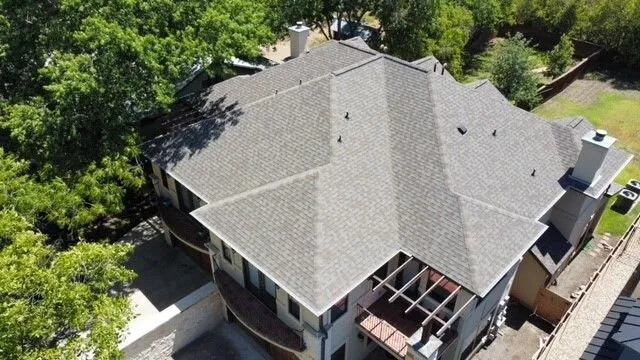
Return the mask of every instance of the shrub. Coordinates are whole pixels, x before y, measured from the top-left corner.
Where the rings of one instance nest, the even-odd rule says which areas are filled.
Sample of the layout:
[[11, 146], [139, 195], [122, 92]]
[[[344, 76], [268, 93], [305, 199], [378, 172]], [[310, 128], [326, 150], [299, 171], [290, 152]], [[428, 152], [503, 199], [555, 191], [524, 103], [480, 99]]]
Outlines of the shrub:
[[524, 38], [519, 32], [516, 35], [505, 40], [497, 46], [491, 72], [492, 80], [496, 86], [504, 95], [518, 106], [526, 109], [530, 109], [536, 106], [540, 100], [537, 90], [538, 78], [532, 71], [531, 55], [533, 51], [529, 46], [529, 41]]
[[554, 78], [559, 76], [564, 73], [566, 69], [571, 63], [574, 52], [573, 41], [565, 34], [561, 38], [560, 42], [553, 48], [549, 54], [549, 62], [548, 71]]

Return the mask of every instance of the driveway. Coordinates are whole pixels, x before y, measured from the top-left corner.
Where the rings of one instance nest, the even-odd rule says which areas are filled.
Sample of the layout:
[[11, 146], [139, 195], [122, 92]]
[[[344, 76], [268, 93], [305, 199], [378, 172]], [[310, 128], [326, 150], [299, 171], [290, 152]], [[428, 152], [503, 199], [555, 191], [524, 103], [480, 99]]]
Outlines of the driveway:
[[211, 331], [206, 333], [188, 345], [172, 356], [172, 360], [270, 360], [271, 358], [262, 347], [261, 347], [241, 328], [236, 324], [223, 322]]

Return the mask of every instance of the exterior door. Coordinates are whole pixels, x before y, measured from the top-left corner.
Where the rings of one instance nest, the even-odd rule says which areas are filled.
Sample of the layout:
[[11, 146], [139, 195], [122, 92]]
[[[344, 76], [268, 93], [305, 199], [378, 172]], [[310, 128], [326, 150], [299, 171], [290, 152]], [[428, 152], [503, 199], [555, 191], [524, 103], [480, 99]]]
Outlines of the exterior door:
[[245, 287], [251, 292], [264, 304], [273, 311], [277, 312], [276, 301], [276, 285], [272, 280], [267, 277], [249, 262], [243, 259], [243, 267], [244, 271]]

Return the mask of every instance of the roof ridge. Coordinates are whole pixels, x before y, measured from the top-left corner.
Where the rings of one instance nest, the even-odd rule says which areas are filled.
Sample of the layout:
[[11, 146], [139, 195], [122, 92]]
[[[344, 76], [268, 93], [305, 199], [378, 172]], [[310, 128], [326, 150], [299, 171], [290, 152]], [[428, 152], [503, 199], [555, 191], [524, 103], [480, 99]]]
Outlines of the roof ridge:
[[350, 43], [348, 43], [348, 39], [346, 40], [342, 40], [338, 41], [334, 40], [330, 40], [330, 44], [332, 42], [336, 42], [340, 44], [366, 53], [373, 54], [380, 54], [380, 53], [372, 49], [368, 50], [362, 48], [354, 45]]
[[288, 176], [250, 189], [209, 203], [191, 212], [192, 216], [197, 211], [220, 206], [260, 193], [265, 190], [275, 189], [282, 185], [304, 178], [315, 173], [318, 173], [320, 169], [329, 165], [328, 163], [293, 175]]
[[376, 55], [365, 59], [350, 65], [344, 68], [339, 69], [330, 73], [336, 77], [352, 70], [359, 68], [379, 59], [383, 58], [383, 54], [376, 54]]

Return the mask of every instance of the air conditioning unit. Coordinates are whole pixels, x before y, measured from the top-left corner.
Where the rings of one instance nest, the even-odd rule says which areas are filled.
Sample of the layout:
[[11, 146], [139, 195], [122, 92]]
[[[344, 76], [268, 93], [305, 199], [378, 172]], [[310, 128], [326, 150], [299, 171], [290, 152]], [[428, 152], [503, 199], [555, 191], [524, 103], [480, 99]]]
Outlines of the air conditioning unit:
[[626, 184], [626, 189], [630, 190], [640, 195], [640, 180], [632, 179]]
[[618, 198], [616, 202], [616, 207], [620, 213], [626, 214], [631, 211], [637, 204], [639, 195], [636, 193], [628, 189], [624, 189], [619, 192]]

